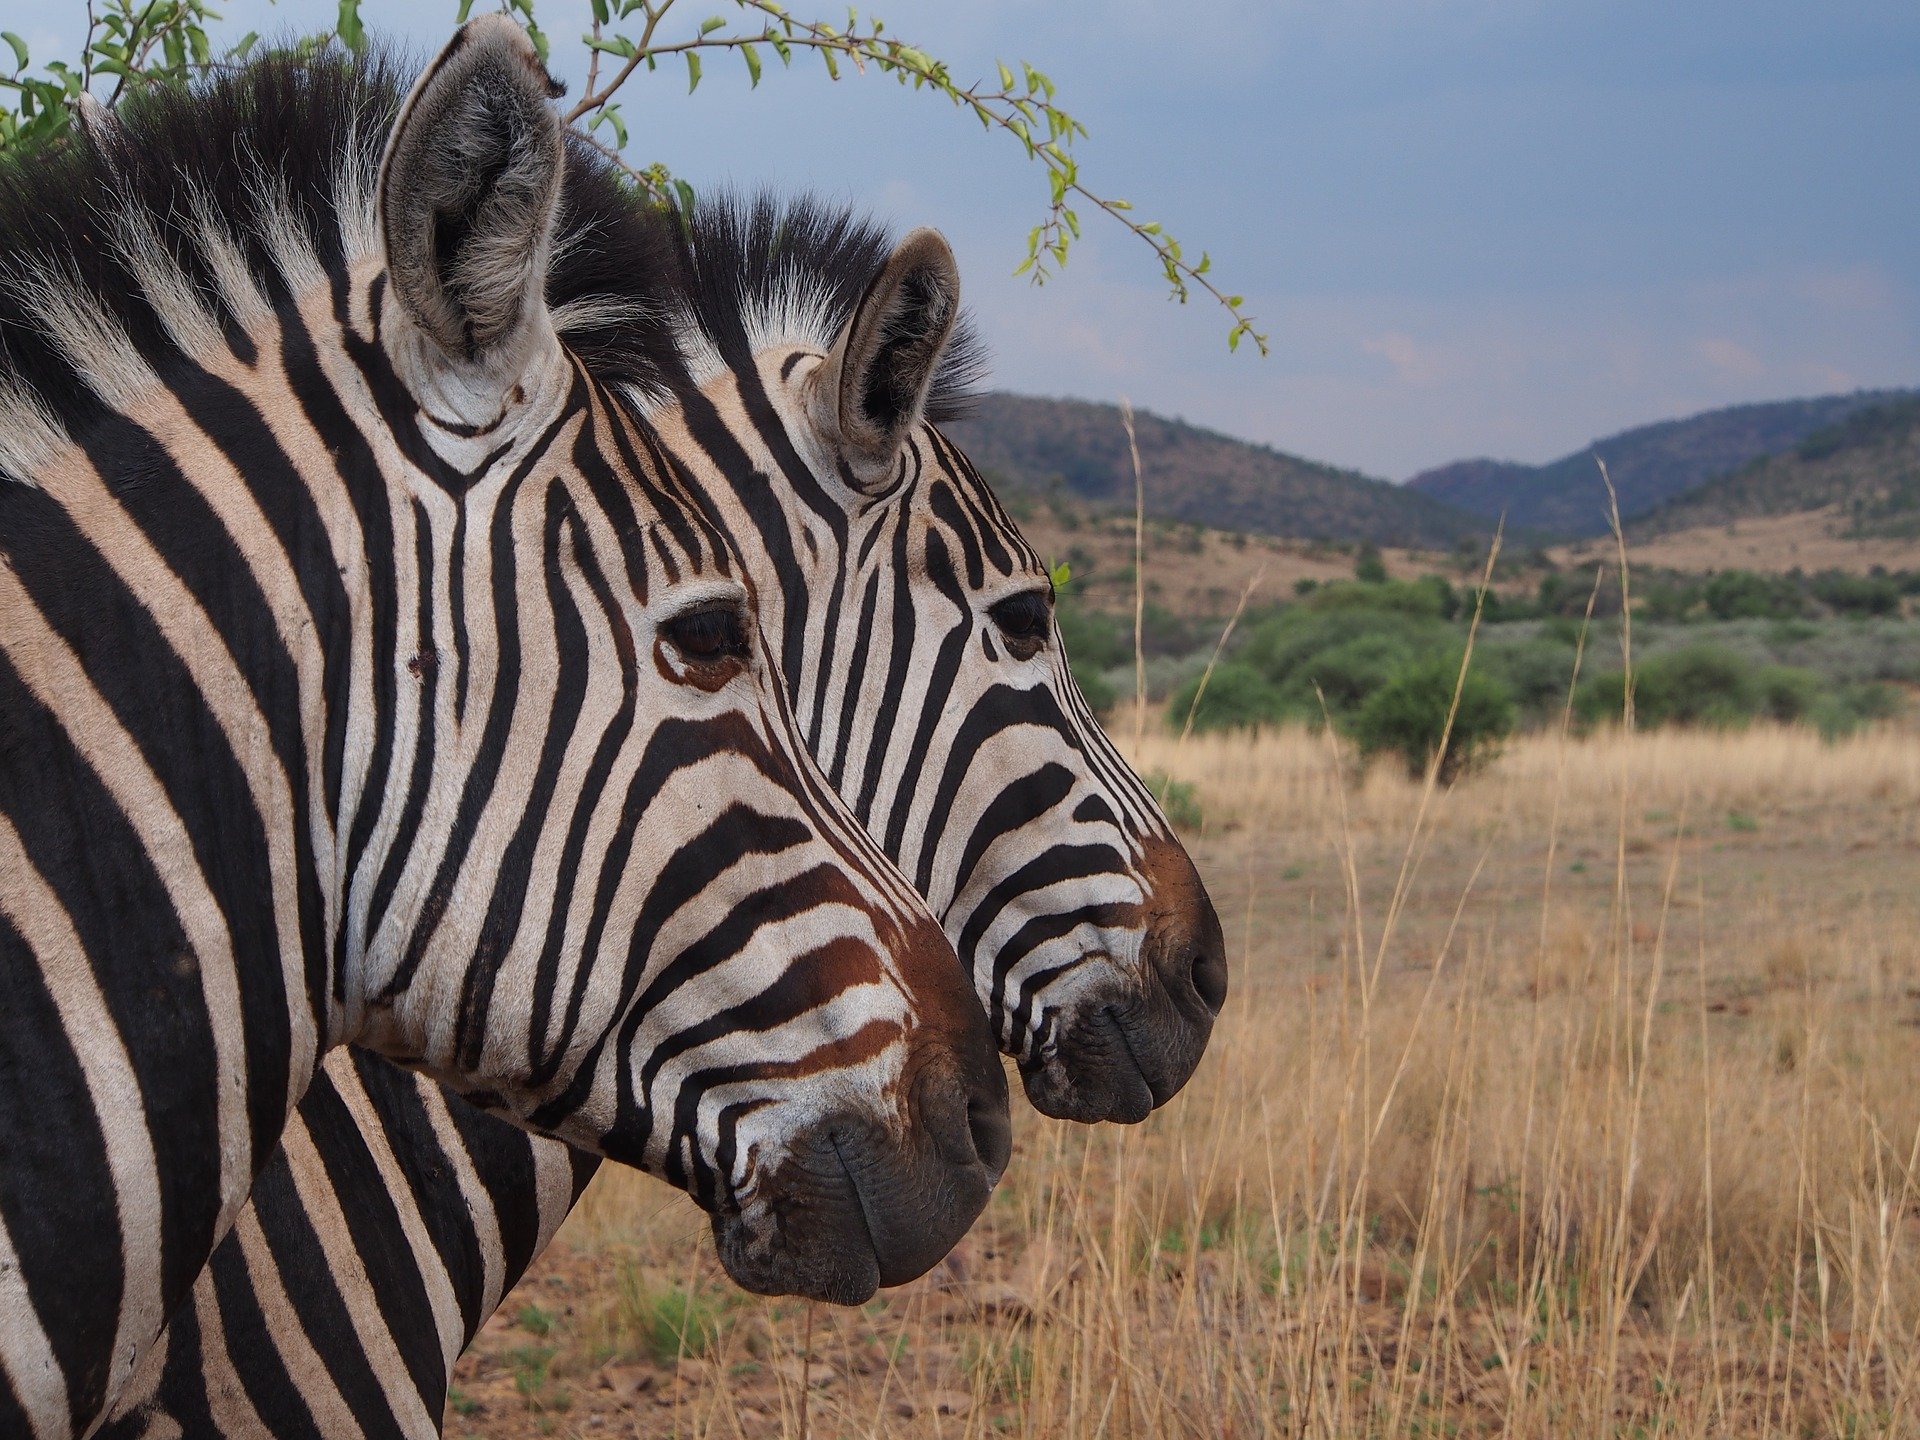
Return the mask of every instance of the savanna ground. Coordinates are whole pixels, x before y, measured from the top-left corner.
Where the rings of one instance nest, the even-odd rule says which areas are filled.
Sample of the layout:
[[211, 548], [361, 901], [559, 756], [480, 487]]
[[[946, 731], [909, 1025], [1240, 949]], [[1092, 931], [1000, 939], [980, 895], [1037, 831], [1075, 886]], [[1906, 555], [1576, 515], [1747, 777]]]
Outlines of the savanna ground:
[[707, 1436], [1841, 1436], [1920, 1433], [1920, 736], [1884, 729], [1832, 744], [1792, 730], [1518, 738], [1488, 771], [1432, 794], [1390, 767], [1358, 775], [1327, 739], [1296, 731], [1177, 740], [1154, 729], [1134, 743], [1139, 764], [1190, 782], [1202, 825], [1190, 838], [1229, 934], [1234, 989], [1200, 1072], [1143, 1127], [1082, 1129], [1016, 1113], [1016, 1156], [995, 1201], [954, 1258], [926, 1279], [853, 1312], [749, 1299], [728, 1288], [692, 1207], [643, 1178], [604, 1171], [557, 1243], [463, 1361], [448, 1418], [450, 1435]]

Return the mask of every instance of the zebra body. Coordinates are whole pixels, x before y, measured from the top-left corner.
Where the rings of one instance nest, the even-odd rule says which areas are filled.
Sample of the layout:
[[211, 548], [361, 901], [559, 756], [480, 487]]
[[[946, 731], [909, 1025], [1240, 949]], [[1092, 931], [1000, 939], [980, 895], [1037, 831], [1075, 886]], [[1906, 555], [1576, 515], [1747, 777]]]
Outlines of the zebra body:
[[[546, 302], [563, 151], [548, 82], [522, 32], [496, 16], [464, 27], [394, 114], [372, 105], [351, 67], [272, 60], [188, 96], [149, 96], [123, 133], [0, 179], [0, 992], [0, 1433], [59, 1438], [96, 1429], [200, 1279], [220, 1290], [236, 1246], [248, 1279], [276, 1253], [264, 1228], [292, 1211], [354, 1227], [319, 1150], [371, 1123], [371, 1106], [304, 1111], [282, 1189], [240, 1214], [327, 1051], [356, 1042], [460, 1087], [482, 1108], [665, 1176], [711, 1209], [722, 1255], [743, 1284], [851, 1300], [932, 1264], [977, 1212], [1005, 1160], [1004, 1083], [986, 1030], [936, 924], [811, 765], [726, 540], [656, 467], [657, 441], [561, 333], [570, 316]], [[576, 1167], [516, 1159], [429, 1123], [415, 1143], [505, 1171], [547, 1227]], [[393, 1324], [364, 1270], [326, 1342]], [[443, 1231], [442, 1202], [391, 1212], [410, 1253]], [[475, 1234], [483, 1282], [506, 1282], [506, 1251]], [[390, 1206], [408, 1162], [375, 1154]]]

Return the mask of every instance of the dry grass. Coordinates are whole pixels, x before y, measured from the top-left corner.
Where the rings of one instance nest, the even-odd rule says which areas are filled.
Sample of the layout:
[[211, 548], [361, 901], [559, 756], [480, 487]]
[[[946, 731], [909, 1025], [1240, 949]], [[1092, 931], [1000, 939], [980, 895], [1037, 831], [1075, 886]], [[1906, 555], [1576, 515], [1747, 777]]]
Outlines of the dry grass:
[[[1255, 601], [1286, 599], [1300, 579], [1327, 581], [1353, 578], [1354, 557], [1350, 549], [1148, 518], [1144, 538], [1147, 561], [1146, 596], [1180, 614], [1225, 616], [1253, 577], [1263, 577]], [[1095, 608], [1126, 610], [1132, 605], [1134, 522], [1133, 512], [1101, 511], [1064, 501], [1059, 507], [1040, 502], [1020, 519], [1022, 533], [1049, 564], [1078, 554], [1072, 585]], [[1452, 556], [1389, 548], [1382, 556], [1392, 578], [1411, 579], [1425, 573], [1458, 574]]]
[[1358, 776], [1326, 740], [1305, 734], [1146, 739], [1138, 763], [1192, 782], [1207, 822], [1192, 841], [1230, 934], [1235, 988], [1205, 1064], [1181, 1097], [1141, 1128], [1085, 1130], [1019, 1115], [1015, 1165], [956, 1262], [863, 1310], [815, 1314], [806, 1406], [799, 1371], [807, 1307], [750, 1301], [726, 1291], [690, 1208], [637, 1176], [604, 1174], [555, 1249], [467, 1361], [449, 1433], [728, 1436], [1796, 1436], [1920, 1434], [1920, 746], [1910, 734], [1874, 733], [1832, 747], [1794, 731], [1521, 739], [1485, 774], [1429, 798], [1391, 769]]
[[[1634, 565], [1697, 572], [1735, 568], [1782, 573], [1799, 567], [1810, 572], [1832, 568], [1862, 574], [1877, 565], [1896, 570], [1920, 567], [1920, 540], [1846, 537], [1850, 517], [1836, 506], [1776, 516], [1758, 517], [1634, 538]], [[1558, 563], [1575, 568], [1611, 558], [1612, 538], [1604, 537], [1551, 551]]]

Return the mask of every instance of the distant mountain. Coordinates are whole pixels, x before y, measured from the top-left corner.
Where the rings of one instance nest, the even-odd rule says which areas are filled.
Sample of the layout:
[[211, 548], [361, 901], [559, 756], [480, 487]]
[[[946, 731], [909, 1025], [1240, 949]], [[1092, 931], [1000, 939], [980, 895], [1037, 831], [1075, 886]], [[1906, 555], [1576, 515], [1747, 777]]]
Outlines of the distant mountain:
[[[1134, 415], [1148, 515], [1279, 536], [1353, 541], [1417, 548], [1447, 548], [1462, 537], [1486, 535], [1491, 526], [1442, 500], [1372, 477], [1303, 459], [1140, 410]], [[1089, 501], [1132, 510], [1134, 478], [1121, 419], [1116, 406], [995, 393], [985, 396], [972, 416], [945, 428], [997, 488], [1041, 494], [1060, 488]]]
[[1413, 477], [1406, 487], [1489, 519], [1505, 513], [1510, 526], [1577, 536], [1604, 534], [1608, 529], [1607, 502], [1594, 457], [1603, 457], [1617, 492], [1623, 519], [1634, 519], [1719, 476], [1768, 455], [1779, 453], [1862, 410], [1907, 396], [1911, 391], [1862, 392], [1852, 394], [1733, 407], [1623, 431], [1546, 465], [1534, 466], [1485, 459], [1457, 462]]
[[1646, 515], [1636, 529], [1646, 534], [1723, 524], [1744, 518], [1821, 510], [1836, 506], [1831, 522], [1849, 537], [1920, 538], [1920, 394], [1857, 409], [1838, 422], [1805, 436], [1789, 449], [1763, 457], [1696, 488]]

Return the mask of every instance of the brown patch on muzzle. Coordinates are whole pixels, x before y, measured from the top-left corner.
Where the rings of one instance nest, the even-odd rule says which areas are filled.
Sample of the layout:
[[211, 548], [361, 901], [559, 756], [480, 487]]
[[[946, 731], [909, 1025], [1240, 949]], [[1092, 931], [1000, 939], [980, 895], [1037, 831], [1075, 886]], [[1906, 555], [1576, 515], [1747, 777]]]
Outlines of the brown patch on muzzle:
[[1140, 909], [1144, 924], [1140, 973], [1129, 978], [1116, 974], [1110, 985], [1090, 987], [1071, 1012], [1059, 1013], [1053, 1055], [1022, 1069], [1029, 1098], [1046, 1115], [1083, 1122], [1106, 1120], [1135, 1124], [1176, 1094], [1197, 1067], [1227, 992], [1227, 969], [1223, 933], [1213, 905], [1189, 856], [1175, 840], [1158, 837], [1148, 840], [1141, 870], [1148, 894]]
[[791, 1294], [843, 1304], [861, 1304], [879, 1287], [902, 1284], [924, 1273], [947, 1254], [983, 1209], [1011, 1154], [1011, 1133], [1005, 1077], [985, 1019], [946, 937], [929, 921], [895, 950], [914, 997], [916, 1015], [899, 1083], [890, 1096], [853, 1097], [790, 1137], [782, 1162], [760, 1178], [754, 1204], [744, 1211], [715, 1213], [712, 1223], [720, 1259], [736, 1283], [762, 1294]]

